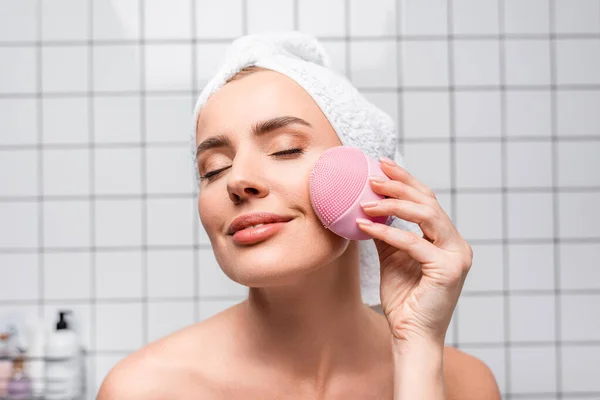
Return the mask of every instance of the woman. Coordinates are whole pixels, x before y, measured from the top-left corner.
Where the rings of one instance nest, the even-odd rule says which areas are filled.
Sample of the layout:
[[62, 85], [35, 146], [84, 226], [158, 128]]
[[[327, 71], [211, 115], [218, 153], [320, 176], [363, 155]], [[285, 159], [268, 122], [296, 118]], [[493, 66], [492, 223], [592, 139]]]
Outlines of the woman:
[[[285, 75], [270, 70], [251, 67], [240, 72], [207, 100], [197, 121], [196, 143], [222, 133], [229, 142], [207, 147], [198, 154], [198, 172], [201, 177], [197, 208], [219, 265], [230, 279], [249, 287], [248, 299], [210, 318], [147, 345], [118, 363], [104, 380], [97, 399], [463, 399], [500, 399], [500, 393], [491, 372], [481, 361], [444, 344], [446, 331], [472, 260], [472, 249], [457, 231], [429, 188], [398, 166], [381, 163], [382, 169], [391, 180], [384, 184], [371, 183], [374, 191], [389, 197], [364, 211], [369, 215], [392, 215], [419, 224], [426, 237], [381, 224], [358, 225], [374, 239], [381, 264], [381, 315], [361, 302], [358, 242], [347, 240], [325, 229], [311, 207], [306, 177], [323, 151], [342, 144], [325, 115], [301, 86]], [[275, 235], [250, 243], [242, 243], [231, 236], [231, 224], [237, 216], [257, 212], [269, 212], [284, 218]], [[264, 120], [272, 128], [259, 136], [251, 132]]]

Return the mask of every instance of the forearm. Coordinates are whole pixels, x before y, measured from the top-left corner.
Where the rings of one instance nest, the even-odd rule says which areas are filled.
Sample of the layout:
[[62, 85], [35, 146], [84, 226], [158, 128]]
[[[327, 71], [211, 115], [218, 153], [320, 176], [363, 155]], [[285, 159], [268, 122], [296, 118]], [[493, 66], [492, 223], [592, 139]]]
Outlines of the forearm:
[[409, 344], [401, 342], [397, 339], [393, 339], [394, 377], [394, 400], [441, 400], [445, 399], [443, 368], [443, 355], [444, 343], [428, 342]]

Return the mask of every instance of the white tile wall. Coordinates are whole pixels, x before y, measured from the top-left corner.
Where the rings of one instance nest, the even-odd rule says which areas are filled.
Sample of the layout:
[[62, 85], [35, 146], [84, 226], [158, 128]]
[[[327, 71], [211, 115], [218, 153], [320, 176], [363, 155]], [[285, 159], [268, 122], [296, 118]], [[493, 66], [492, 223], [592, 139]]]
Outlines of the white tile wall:
[[487, 239], [502, 239], [502, 200], [501, 195], [497, 193], [460, 193], [456, 195], [456, 227], [464, 238], [468, 240]]
[[93, 278], [95, 285], [95, 294], [98, 299], [110, 299], [114, 298], [125, 299], [141, 299], [143, 295], [143, 261], [142, 253], [138, 251], [128, 251], [114, 252], [106, 252], [96, 253], [95, 258], [95, 277]]
[[[243, 0], [224, 0], [219, 2], [219, 7], [214, 7], [214, 3], [210, 0], [200, 0], [195, 2], [195, 36], [201, 38], [222, 38], [229, 37], [233, 38], [243, 34], [243, 30], [242, 26], [243, 22]], [[227, 23], [223, 23], [226, 19]]]
[[557, 93], [558, 110], [557, 117], [557, 131], [560, 136], [595, 136], [600, 130], [600, 115], [597, 111], [600, 107], [600, 92], [596, 91], [565, 91]]
[[38, 36], [38, 31], [39, 27], [36, 22], [36, 11], [38, 2], [35, 0], [5, 0], [0, 5], [0, 41], [5, 42], [31, 42], [36, 40]]
[[[346, 11], [346, 6], [348, 2], [344, 0], [332, 0], [325, 2], [318, 0], [306, 0], [297, 3], [298, 8], [299, 30], [313, 35], [333, 37], [342, 37], [346, 35], [346, 24], [344, 16]], [[241, 29], [241, 24], [236, 28]]]
[[491, 368], [505, 398], [567, 399], [600, 398], [597, 367], [600, 362], [600, 276], [600, 178], [600, 18], [600, 0], [385, 0], [377, 3], [354, 0], [228, 0], [219, 2], [182, 0], [56, 1], [4, 0], [0, 6], [0, 326], [37, 313], [51, 326], [59, 309], [68, 308], [76, 312], [75, 326], [88, 350], [90, 399], [110, 368], [124, 356], [148, 342], [227, 309], [245, 298], [248, 289], [227, 277], [217, 263], [198, 215], [188, 144], [194, 98], [217, 70], [231, 40], [245, 33], [295, 28], [319, 36], [336, 69], [349, 77], [368, 99], [391, 115], [397, 125], [408, 169], [438, 193], [438, 200], [474, 249], [474, 263], [445, 339], [484, 361]]
[[63, 200], [61, 201], [48, 201], [43, 204], [42, 212], [43, 236], [44, 237], [43, 246], [50, 248], [61, 248], [88, 247], [91, 245], [90, 238], [90, 222], [91, 210], [90, 203], [85, 201], [71, 200]]
[[501, 172], [502, 167], [501, 156], [501, 147], [496, 143], [457, 143], [455, 147], [456, 157], [456, 187], [460, 189], [475, 188], [496, 188], [501, 186]]
[[41, 52], [42, 76], [42, 91], [47, 92], [57, 92], [61, 93], [70, 92], [86, 92], [90, 90], [89, 83], [89, 70], [88, 66], [89, 60], [88, 54], [91, 50], [82, 45], [80, 46], [56, 47], [43, 47]]
[[196, 69], [195, 74], [196, 80], [194, 83], [196, 88], [201, 88], [208, 83], [208, 82], [217, 71], [221, 62], [225, 57], [227, 49], [227, 44], [221, 43], [198, 43], [195, 50], [196, 56]]
[[[506, 116], [505, 126], [506, 132], [506, 136], [513, 138], [520, 137], [527, 137], [546, 138], [551, 136], [551, 125], [552, 121], [551, 102], [552, 104], [550, 90], [542, 90], [530, 91], [524, 90], [524, 91], [505, 92], [506, 106], [505, 112]], [[558, 120], [564, 107], [559, 106]], [[565, 92], [559, 92], [556, 96], [559, 97]]]
[[89, 20], [90, 14], [87, 8], [91, 6], [91, 2], [75, 0], [56, 0], [52, 2], [41, 2], [41, 31], [42, 39], [48, 41], [71, 40], [86, 40], [89, 36]]
[[0, 280], [0, 300], [4, 301], [27, 300], [36, 300], [39, 298], [38, 283], [39, 271], [37, 266], [39, 257], [35, 254], [0, 254], [0, 276], [4, 277], [11, 276], [11, 279], [4, 279]]
[[189, 106], [192, 102], [192, 96], [188, 94], [183, 95], [148, 95], [145, 99], [145, 135], [147, 142], [152, 143], [175, 142], [187, 143], [189, 140], [189, 130], [192, 125], [193, 118], [192, 111]]
[[[256, 33], [269, 31], [290, 30], [294, 28], [294, 2], [291, 0], [247, 0], [247, 14], [246, 19], [247, 33]], [[272, 18], [275, 14], [278, 18]]]
[[38, 61], [39, 55], [32, 46], [27, 47], [4, 47], [0, 48], [0, 63], [3, 67], [3, 72], [0, 76], [0, 91], [3, 93], [30, 93], [35, 91], [36, 85], [36, 66]]
[[[449, 105], [450, 99], [448, 93], [410, 92], [404, 92], [402, 95], [403, 111], [403, 117], [402, 134], [405, 139], [429, 138], [449, 138], [450, 134], [450, 116]], [[436, 118], [430, 116], [435, 114]]]
[[96, 245], [101, 247], [120, 246], [140, 246], [142, 242], [142, 232], [141, 228], [142, 216], [141, 201], [137, 200], [102, 199], [96, 201], [94, 210], [95, 228], [94, 232]]
[[[505, 82], [509, 85], [548, 85], [551, 83], [550, 70], [550, 45], [548, 40], [538, 40], [513, 39], [504, 41], [504, 46], [506, 61], [506, 71]], [[528, 65], [528, 68], [523, 68], [523, 65]]]
[[167, 44], [169, 45], [158, 44], [154, 45], [150, 44], [145, 47], [145, 88], [150, 91], [175, 90], [189, 90], [192, 84], [191, 80], [192, 68], [191, 69], [192, 48], [192, 44]]
[[397, 46], [395, 41], [391, 40], [380, 40], [376, 42], [370, 41], [355, 41], [350, 46], [349, 62], [350, 64], [352, 81], [358, 88], [365, 87], [378, 88], [395, 87], [397, 84]]
[[40, 118], [36, 112], [37, 108], [36, 101], [30, 98], [13, 98], [6, 99], [0, 98], [0, 119], [2, 122], [3, 130], [0, 136], [0, 145], [30, 145], [36, 143], [36, 126]]
[[507, 362], [506, 349], [495, 347], [493, 348], [477, 347], [472, 348], [468, 347], [463, 350], [483, 361], [491, 370], [497, 383], [500, 388], [505, 388], [509, 378], [506, 377], [506, 366]]
[[105, 92], [136, 91], [140, 89], [140, 66], [141, 60], [140, 49], [138, 45], [126, 44], [121, 44], [117, 45], [97, 45], [92, 48], [93, 68], [93, 90], [96, 92]]
[[169, 302], [150, 302], [148, 305], [148, 341], [153, 341], [194, 323], [195, 321], [194, 302], [190, 301], [176, 302], [173, 301]]
[[509, 300], [510, 314], [510, 320], [509, 333], [511, 341], [522, 342], [546, 342], [555, 340], [555, 334], [554, 330], [555, 322], [555, 299], [553, 295], [512, 295]]
[[404, 35], [444, 35], [448, 33], [448, 20], [447, 16], [448, 6], [448, 1], [444, 0], [424, 0], [420, 1], [404, 0], [399, 0], [399, 17], [398, 21], [400, 33]]
[[505, 340], [503, 315], [504, 313], [504, 306], [503, 297], [498, 295], [490, 295], [484, 297], [468, 296], [464, 296], [459, 300], [458, 337], [461, 343], [469, 344], [492, 343], [502, 342]]
[[551, 347], [537, 347], [535, 348], [514, 348], [510, 349], [510, 357], [512, 366], [510, 375], [512, 392], [516, 394], [551, 393], [556, 390], [555, 378], [557, 373], [556, 350]]
[[[596, 341], [600, 340], [600, 318], [594, 317], [597, 313], [600, 306], [600, 295], [596, 294], [570, 294], [561, 296], [560, 303], [562, 317], [560, 330], [561, 336], [564, 340], [581, 341]], [[587, 318], [581, 318], [582, 314], [588, 316]]]
[[504, 258], [502, 246], [498, 244], [472, 244], [473, 254], [473, 266], [468, 276], [463, 289], [465, 292], [470, 291], [501, 291], [504, 287], [504, 274], [503, 268]]
[[582, 85], [589, 84], [596, 84], [600, 83], [600, 38], [594, 39], [565, 39], [557, 40], [557, 54], [556, 63], [558, 84], [578, 84]]
[[380, 0], [375, 8], [371, 3], [360, 0], [350, 0], [348, 4], [350, 13], [350, 17], [349, 34], [357, 36], [373, 36], [396, 35], [396, 22], [395, 24], [397, 2], [394, 0]]
[[596, 371], [598, 359], [600, 359], [600, 347], [596, 346], [576, 346], [566, 347], [560, 349], [562, 364], [560, 371], [563, 390], [566, 392], [591, 392], [596, 393], [600, 391], [600, 380], [597, 379], [597, 374], [589, 372]]
[[94, 123], [93, 130], [95, 143], [105, 143], [109, 144], [122, 143], [139, 143], [141, 136], [141, 127], [140, 98], [137, 96], [119, 97], [109, 96], [103, 97], [94, 97], [93, 102]]
[[42, 142], [45, 144], [85, 144], [89, 142], [89, 123], [90, 119], [88, 103], [87, 99], [80, 97], [57, 97], [55, 98], [44, 98], [41, 103], [41, 113], [40, 117], [42, 126]]
[[600, 33], [600, 3], [596, 0], [577, 0], [577, 6], [573, 7], [573, 2], [568, 0], [556, 0], [555, 11], [556, 24], [554, 30], [558, 33]]
[[498, 0], [455, 0], [452, 2], [453, 34], [491, 34], [498, 33], [499, 26], [498, 9]]
[[453, 99], [453, 103], [455, 110], [454, 116], [455, 130], [455, 137], [486, 138], [499, 138], [501, 135], [501, 108], [500, 110], [501, 99], [500, 92], [492, 90], [491, 91], [455, 92]]
[[[548, 142], [514, 142], [506, 144], [506, 180], [507, 186], [517, 188], [547, 188], [552, 186], [552, 145]], [[532, 164], [531, 159], [532, 154], [536, 154], [536, 162]]]
[[95, 150], [94, 159], [94, 190], [98, 195], [123, 194], [140, 194], [142, 185], [141, 180], [141, 152], [139, 148], [100, 148]]
[[504, 32], [508, 34], [548, 34], [550, 30], [550, 5], [548, 0], [504, 0]]
[[[544, 243], [530, 244], [522, 243], [524, 244], [512, 244], [508, 246], [508, 262], [509, 288], [516, 290], [553, 290], [558, 286], [555, 280], [554, 272], [555, 268], [553, 245]], [[563, 267], [561, 270], [566, 269], [565, 264], [559, 264]]]
[[421, 87], [434, 87], [447, 86], [449, 81], [448, 56], [448, 43], [445, 41], [433, 41], [408, 41], [400, 43], [401, 54], [400, 54], [402, 77], [402, 86], [407, 88], [416, 86]]
[[[192, 2], [188, 0], [146, 0], [144, 4], [144, 37], [148, 39], [183, 39], [190, 38], [192, 34], [191, 24], [192, 20], [191, 15]], [[148, 67], [152, 64], [148, 63]]]
[[147, 252], [147, 296], [151, 299], [182, 298], [192, 298], [194, 294], [195, 277], [194, 272], [194, 253], [190, 250], [157, 250]]
[[[0, 150], [0, 196], [33, 196], [37, 193], [38, 172], [38, 162], [35, 150], [25, 149], [21, 150]], [[19, 171], [19, 179], [15, 179], [15, 171]]]
[[136, 0], [121, 0], [116, 2], [96, 1], [92, 1], [93, 5], [92, 22], [93, 20], [93, 38], [103, 40], [133, 40], [140, 37], [140, 8], [141, 3]]
[[458, 86], [480, 86], [491, 85], [498, 86], [500, 79], [499, 48], [500, 43], [496, 40], [456, 40], [454, 44], [454, 83]]
[[[447, 143], [406, 143], [404, 147], [405, 161], [407, 170], [416, 176], [425, 184], [433, 189], [448, 189], [451, 185], [451, 173], [450, 168], [451, 164], [450, 155], [450, 145]], [[429, 157], [435, 157], [439, 165], [439, 169], [434, 170], [430, 168]]]
[[580, 289], [584, 290], [595, 289], [600, 289], [600, 268], [597, 267], [597, 263], [591, 262], [589, 260], [596, 260], [600, 259], [600, 244], [596, 243], [565, 243], [560, 245], [560, 264], [562, 267], [559, 272], [560, 287], [566, 289]]

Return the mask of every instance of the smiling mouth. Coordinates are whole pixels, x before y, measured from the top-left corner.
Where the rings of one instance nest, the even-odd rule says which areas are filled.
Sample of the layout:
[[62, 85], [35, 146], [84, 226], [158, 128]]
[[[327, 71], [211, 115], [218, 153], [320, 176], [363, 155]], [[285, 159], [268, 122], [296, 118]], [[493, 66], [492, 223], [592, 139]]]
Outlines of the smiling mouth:
[[287, 224], [293, 220], [283, 222], [278, 222], [262, 224], [258, 224], [253, 227], [248, 227], [237, 231], [231, 236], [234, 242], [239, 245], [246, 245], [258, 243], [277, 235], [285, 226]]

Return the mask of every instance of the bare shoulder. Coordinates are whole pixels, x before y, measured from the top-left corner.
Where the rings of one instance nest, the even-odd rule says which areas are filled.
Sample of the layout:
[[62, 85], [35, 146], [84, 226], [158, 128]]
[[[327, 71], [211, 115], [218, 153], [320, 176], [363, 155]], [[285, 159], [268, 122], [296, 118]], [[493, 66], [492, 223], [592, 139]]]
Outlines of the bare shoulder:
[[163, 373], [166, 369], [158, 364], [159, 356], [155, 354], [146, 346], [118, 362], [109, 372], [103, 381], [97, 396], [95, 400], [130, 399], [135, 400], [142, 399], [156, 400], [166, 398], [165, 393], [162, 392], [164, 386], [161, 382], [168, 382]]
[[215, 327], [222, 316], [218, 315], [180, 330], [145, 346], [118, 362], [108, 373], [101, 385], [96, 400], [137, 400], [198, 399], [219, 399], [219, 389], [213, 378], [218, 368], [220, 357], [214, 349], [227, 347], [220, 347], [218, 341], [227, 339], [220, 335], [214, 335]]
[[488, 366], [481, 360], [460, 350], [450, 346], [445, 346], [444, 351], [444, 379], [446, 390], [447, 400], [500, 400], [501, 396], [498, 386], [493, 374]]

